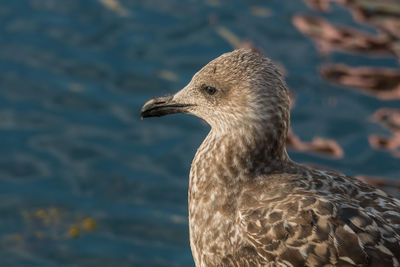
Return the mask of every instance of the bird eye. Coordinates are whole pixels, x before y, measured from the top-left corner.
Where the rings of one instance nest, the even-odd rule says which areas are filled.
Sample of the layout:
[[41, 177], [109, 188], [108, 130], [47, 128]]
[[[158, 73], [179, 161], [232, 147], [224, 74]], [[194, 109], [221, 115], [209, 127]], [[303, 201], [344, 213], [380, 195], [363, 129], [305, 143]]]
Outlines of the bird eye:
[[215, 90], [217, 89], [211, 86], [204, 86], [203, 89], [204, 91], [210, 95], [211, 95], [215, 94], [217, 90]]

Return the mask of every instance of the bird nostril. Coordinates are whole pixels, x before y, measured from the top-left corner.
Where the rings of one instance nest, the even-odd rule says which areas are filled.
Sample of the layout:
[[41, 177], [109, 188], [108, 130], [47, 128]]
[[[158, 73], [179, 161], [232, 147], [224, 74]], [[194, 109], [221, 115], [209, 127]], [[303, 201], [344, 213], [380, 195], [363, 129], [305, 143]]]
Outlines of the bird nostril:
[[158, 105], [165, 104], [171, 101], [173, 97], [174, 96], [168, 95], [166, 96], [161, 97], [154, 99], [154, 100], [153, 104]]

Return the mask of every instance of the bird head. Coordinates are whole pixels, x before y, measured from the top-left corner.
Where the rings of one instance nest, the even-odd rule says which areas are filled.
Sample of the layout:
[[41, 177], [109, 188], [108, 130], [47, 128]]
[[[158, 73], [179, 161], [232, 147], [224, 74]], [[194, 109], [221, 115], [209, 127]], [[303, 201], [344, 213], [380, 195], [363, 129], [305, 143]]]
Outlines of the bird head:
[[150, 100], [142, 107], [141, 114], [142, 118], [178, 113], [188, 113], [204, 119], [215, 131], [228, 132], [235, 128], [267, 127], [279, 130], [277, 134], [286, 134], [289, 123], [289, 93], [281, 75], [270, 59], [248, 50], [240, 49], [222, 55], [210, 62], [194, 75], [192, 79], [184, 88], [173, 95], [155, 98]]

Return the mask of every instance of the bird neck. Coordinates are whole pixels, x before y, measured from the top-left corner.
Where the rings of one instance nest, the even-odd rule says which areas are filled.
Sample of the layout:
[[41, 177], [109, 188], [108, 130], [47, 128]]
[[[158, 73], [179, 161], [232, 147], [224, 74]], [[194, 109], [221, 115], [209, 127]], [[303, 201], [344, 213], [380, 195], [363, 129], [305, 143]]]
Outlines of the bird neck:
[[[258, 176], [264, 174], [280, 173], [290, 160], [287, 154], [285, 146], [286, 132], [284, 131], [279, 133], [275, 132], [262, 131], [259, 129], [274, 129], [269, 127], [260, 128], [244, 126], [239, 126], [235, 129], [223, 132], [212, 129], [198, 150], [192, 165], [205, 165], [203, 166], [197, 166], [196, 170], [209, 170], [213, 166], [219, 170], [212, 170], [227, 177], [222, 177], [229, 180], [236, 179], [244, 180], [249, 179], [253, 179]], [[208, 176], [211, 174], [202, 174]]]

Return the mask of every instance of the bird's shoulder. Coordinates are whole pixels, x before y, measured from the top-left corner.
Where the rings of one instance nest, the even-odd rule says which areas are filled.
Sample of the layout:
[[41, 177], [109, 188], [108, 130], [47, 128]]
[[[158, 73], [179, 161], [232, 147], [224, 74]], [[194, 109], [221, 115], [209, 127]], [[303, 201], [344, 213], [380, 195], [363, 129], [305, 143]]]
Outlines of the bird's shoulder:
[[398, 200], [375, 188], [338, 173], [311, 169], [306, 172], [287, 174], [275, 174], [267, 178], [259, 177], [254, 183], [243, 190], [239, 199], [238, 216], [238, 225], [245, 235], [248, 243], [257, 253], [260, 260], [267, 262], [286, 262], [296, 266], [328, 264], [387, 266], [397, 265], [400, 258], [400, 206]]

